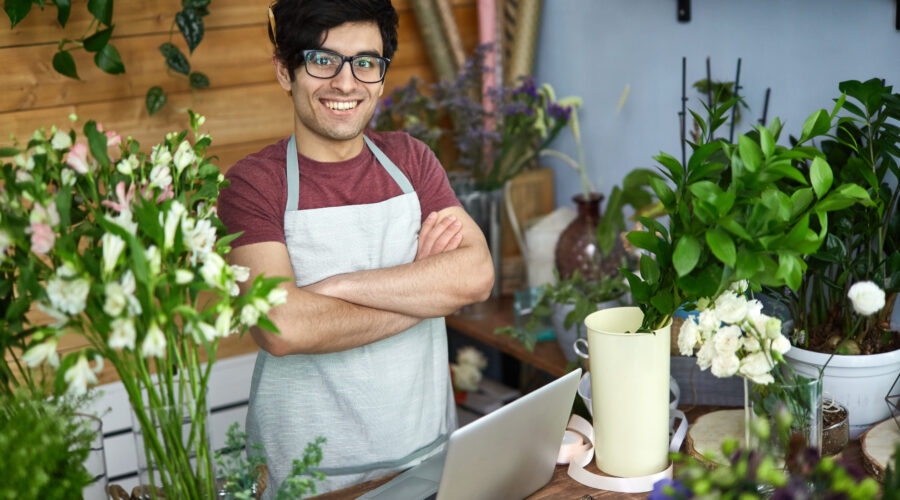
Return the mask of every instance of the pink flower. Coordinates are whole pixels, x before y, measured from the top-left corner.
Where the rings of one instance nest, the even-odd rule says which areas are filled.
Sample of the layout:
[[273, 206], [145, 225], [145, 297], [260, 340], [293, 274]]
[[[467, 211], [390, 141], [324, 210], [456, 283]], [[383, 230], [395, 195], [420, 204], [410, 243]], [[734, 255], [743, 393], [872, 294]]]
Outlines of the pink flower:
[[52, 226], [57, 226], [60, 222], [60, 217], [54, 201], [53, 199], [46, 208], [41, 203], [36, 203], [33, 207], [33, 212], [30, 219], [34, 222], [42, 222], [47, 223]]
[[110, 200], [104, 200], [100, 203], [119, 212], [128, 209], [129, 211], [135, 194], [135, 184], [130, 185], [127, 194], [125, 191], [125, 181], [120, 181], [116, 187], [116, 192], [117, 202]]
[[[107, 138], [107, 147], [114, 147], [119, 145], [121, 141], [121, 136], [113, 131], [106, 131], [105, 134]], [[98, 122], [96, 124], [98, 132], [104, 132], [102, 124]]]
[[45, 254], [52, 249], [55, 241], [55, 235], [52, 229], [49, 225], [42, 223], [32, 223], [30, 226], [32, 250], [37, 254]]
[[78, 173], [84, 175], [89, 171], [87, 156], [88, 148], [84, 143], [77, 143], [72, 146], [67, 156], [66, 163]]

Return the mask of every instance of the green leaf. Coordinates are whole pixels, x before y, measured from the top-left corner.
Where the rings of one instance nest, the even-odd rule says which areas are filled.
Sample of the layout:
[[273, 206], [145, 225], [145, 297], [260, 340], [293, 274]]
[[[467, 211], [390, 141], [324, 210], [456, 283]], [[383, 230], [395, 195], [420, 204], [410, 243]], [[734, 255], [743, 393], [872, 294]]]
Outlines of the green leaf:
[[811, 138], [825, 134], [830, 128], [831, 124], [829, 114], [824, 110], [819, 110], [808, 117], [804, 124], [800, 142], [805, 142]]
[[645, 254], [642, 254], [640, 259], [639, 268], [640, 266], [641, 275], [646, 282], [651, 285], [655, 284], [659, 281], [660, 273], [659, 266], [653, 258]]
[[739, 153], [744, 166], [751, 172], [756, 172], [758, 169], [762, 160], [763, 153], [758, 144], [745, 135], [740, 135], [738, 139]]
[[830, 115], [830, 119], [834, 119], [838, 112], [843, 106], [846, 101], [846, 93], [842, 93], [840, 97], [835, 100], [835, 105]]
[[16, 155], [20, 153], [21, 151], [16, 148], [10, 147], [3, 147], [5, 148], [0, 148], [0, 157], [11, 157]]
[[163, 89], [157, 85], [149, 89], [145, 97], [145, 106], [151, 116], [160, 110], [167, 102], [167, 95]]
[[792, 165], [790, 160], [778, 160], [768, 165], [766, 171], [775, 173], [779, 177], [786, 177], [804, 185], [808, 185], [808, 181], [800, 171], [800, 170], [793, 166]]
[[672, 259], [673, 264], [677, 272], [679, 277], [689, 274], [695, 267], [699, 259], [701, 252], [700, 242], [693, 236], [688, 234], [679, 239], [676, 244]]
[[731, 191], [728, 191], [717, 197], [713, 202], [718, 212], [720, 217], [725, 215], [729, 213], [733, 206], [736, 199], [735, 193]]
[[210, 87], [210, 82], [207, 76], [203, 73], [198, 72], [194, 72], [189, 75], [190, 86], [197, 89]]
[[734, 242], [730, 235], [723, 229], [718, 227], [706, 233], [706, 241], [713, 254], [722, 262], [730, 267], [735, 267], [736, 261], [736, 250]]
[[125, 72], [124, 66], [120, 56], [117, 50], [114, 46], [107, 44], [100, 51], [95, 54], [94, 60], [96, 65], [105, 72], [111, 74], [121, 74]]
[[745, 253], [738, 257], [736, 264], [736, 275], [737, 279], [749, 279], [755, 275], [758, 272], [764, 269], [763, 263], [757, 255], [753, 253]]
[[719, 186], [710, 181], [701, 181], [690, 184], [688, 190], [699, 199], [706, 202], [713, 203], [723, 192]]
[[64, 50], [56, 53], [53, 58], [52, 63], [54, 70], [63, 75], [75, 79], [79, 79], [74, 59], [69, 51]]
[[663, 205], [667, 207], [672, 207], [675, 202], [675, 194], [669, 186], [661, 179], [657, 177], [650, 178], [650, 185]]
[[635, 247], [647, 250], [653, 253], [656, 253], [659, 247], [659, 239], [657, 236], [646, 231], [631, 231], [625, 236]]
[[794, 192], [791, 196], [792, 207], [791, 212], [792, 219], [807, 209], [814, 199], [813, 193], [811, 188], [802, 188]]
[[65, 27], [69, 17], [71, 8], [71, 0], [53, 0], [58, 10], [57, 15], [57, 20], [61, 27]]
[[169, 68], [178, 73], [186, 75], [190, 75], [190, 65], [183, 53], [172, 43], [167, 42], [159, 45], [159, 50], [165, 58]]
[[[673, 157], [665, 153], [659, 155], [653, 158], [669, 170], [669, 176], [676, 184], [682, 181], [684, 174], [684, 169], [680, 163]], [[652, 184], [652, 177], [649, 179]]]
[[766, 128], [760, 125], [758, 128], [760, 140], [760, 145], [762, 153], [766, 159], [772, 156], [775, 150], [775, 140], [771, 132]]
[[186, 8], [175, 15], [175, 21], [185, 40], [191, 54], [196, 47], [197, 47], [204, 37], [204, 26], [201, 15], [194, 9], [190, 8]]
[[93, 120], [86, 122], [83, 129], [84, 133], [88, 140], [90, 151], [96, 160], [105, 168], [109, 168], [110, 164], [107, 154], [107, 139], [106, 135], [98, 131], [96, 123]]
[[833, 176], [831, 168], [825, 160], [820, 157], [813, 158], [813, 161], [810, 170], [810, 177], [811, 183], [817, 197], [821, 199], [830, 189], [833, 181]]
[[97, 31], [92, 35], [84, 40], [84, 47], [87, 52], [99, 52], [108, 44], [114, 27], [109, 27], [109, 28]]
[[110, 27], [112, 21], [114, 0], [88, 0], [88, 10], [98, 21]]
[[778, 260], [778, 268], [774, 277], [781, 280], [792, 290], [796, 291], [800, 286], [802, 278], [802, 261], [792, 252], [780, 252]]
[[671, 294], [664, 291], [661, 291], [653, 296], [650, 301], [652, 306], [663, 315], [669, 315], [675, 312], [676, 308], [674, 304], [674, 300]]
[[25, 18], [30, 11], [32, 3], [32, 0], [4, 0], [4, 9], [11, 22], [11, 29], [22, 20]]
[[631, 272], [623, 269], [623, 272], [629, 284], [634, 300], [639, 303], [645, 303], [649, 301], [651, 297], [651, 287], [646, 283]]

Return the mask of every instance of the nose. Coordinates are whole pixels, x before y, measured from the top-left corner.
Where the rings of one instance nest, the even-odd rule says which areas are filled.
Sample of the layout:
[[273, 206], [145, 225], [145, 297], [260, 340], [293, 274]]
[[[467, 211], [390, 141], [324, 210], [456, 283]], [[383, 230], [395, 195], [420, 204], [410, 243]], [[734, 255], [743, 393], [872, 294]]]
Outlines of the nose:
[[351, 62], [347, 60], [342, 62], [340, 71], [331, 80], [332, 87], [340, 91], [348, 92], [354, 89], [357, 81], [352, 72], [351, 65], [350, 67]]

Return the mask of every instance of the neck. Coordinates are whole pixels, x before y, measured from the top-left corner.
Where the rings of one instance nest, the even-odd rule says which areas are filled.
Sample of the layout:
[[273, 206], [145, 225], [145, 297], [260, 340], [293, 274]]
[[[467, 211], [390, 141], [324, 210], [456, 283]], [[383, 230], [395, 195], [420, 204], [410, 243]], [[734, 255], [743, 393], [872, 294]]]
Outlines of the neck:
[[362, 133], [351, 139], [341, 141], [328, 139], [322, 137], [303, 128], [295, 127], [294, 132], [298, 151], [304, 156], [313, 160], [321, 162], [336, 162], [348, 160], [353, 158], [360, 154], [364, 146], [364, 141]]

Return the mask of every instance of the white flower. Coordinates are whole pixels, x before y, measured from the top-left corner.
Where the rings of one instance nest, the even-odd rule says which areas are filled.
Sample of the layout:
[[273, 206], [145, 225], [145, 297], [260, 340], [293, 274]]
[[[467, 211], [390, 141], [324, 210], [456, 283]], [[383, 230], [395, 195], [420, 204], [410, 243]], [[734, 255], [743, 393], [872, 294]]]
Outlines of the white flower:
[[712, 339], [713, 344], [717, 355], [731, 355], [735, 353], [742, 344], [741, 340], [742, 332], [740, 328], [734, 325], [727, 325], [721, 327], [715, 334]]
[[112, 330], [109, 337], [108, 342], [109, 347], [115, 349], [125, 348], [134, 349], [136, 337], [136, 332], [133, 318], [118, 318], [112, 321], [111, 326]]
[[232, 323], [233, 311], [231, 307], [223, 307], [216, 319], [215, 329], [217, 337], [226, 337], [232, 332], [231, 321]]
[[690, 317], [683, 323], [679, 331], [678, 340], [678, 345], [680, 353], [684, 356], [691, 356], [699, 340], [699, 328], [693, 317]]
[[765, 325], [765, 333], [768, 338], [772, 339], [776, 339], [782, 336], [782, 323], [780, 319], [772, 317], [767, 317]]
[[68, 321], [68, 316], [60, 311], [47, 304], [43, 302], [38, 302], [37, 305], [38, 309], [48, 315], [54, 318], [56, 321], [47, 326], [54, 329], [59, 329], [63, 327]]
[[747, 311], [747, 304], [746, 299], [737, 295], [732, 292], [726, 291], [721, 294], [715, 301], [715, 311], [716, 315], [722, 322], [731, 324], [738, 323], [744, 319]]
[[743, 337], [742, 341], [744, 350], [748, 353], [752, 353], [758, 351], [761, 346], [759, 341], [757, 337], [752, 334], [748, 334]]
[[718, 328], [721, 324], [721, 322], [713, 309], [707, 309], [700, 312], [698, 319], [698, 325], [703, 338], [708, 339]]
[[222, 257], [215, 253], [209, 253], [206, 258], [203, 265], [200, 270], [200, 273], [206, 283], [210, 286], [217, 289], [224, 289], [224, 274], [223, 272], [226, 264]]
[[189, 323], [186, 328], [186, 332], [191, 335], [197, 344], [202, 344], [204, 339], [208, 342], [214, 341], [216, 337], [216, 329], [211, 325], [202, 321], [198, 321], [195, 323]]
[[80, 313], [85, 307], [87, 295], [90, 289], [90, 283], [88, 279], [84, 278], [68, 279], [70, 272], [73, 276], [75, 272], [65, 264], [61, 268], [57, 270], [57, 276], [49, 280], [46, 290], [52, 306], [61, 311], [73, 315]]
[[271, 306], [270, 302], [265, 299], [259, 298], [255, 298], [252, 302], [254, 308], [258, 310], [261, 314], [265, 314], [269, 311]]
[[241, 310], [241, 323], [242, 323], [249, 327], [256, 325], [260, 316], [260, 311], [252, 304], [246, 304]]
[[171, 170], [168, 166], [162, 165], [157, 165], [152, 168], [150, 174], [149, 185], [152, 187], [157, 187], [161, 189], [164, 189], [172, 184], [173, 178], [172, 180]]
[[135, 295], [136, 285], [135, 276], [131, 270], [127, 270], [123, 275], [121, 281], [122, 288], [128, 301], [128, 311], [130, 315], [135, 316], [142, 313], [142, 308], [140, 302]]
[[125, 247], [126, 243], [122, 238], [112, 233], [106, 232], [101, 238], [102, 260], [102, 268], [104, 275], [109, 275], [115, 267], [121, 254]]
[[178, 269], [175, 273], [175, 279], [176, 283], [182, 285], [187, 284], [193, 281], [194, 275], [190, 270]]
[[155, 322], [150, 326], [144, 339], [141, 345], [142, 354], [144, 358], [151, 356], [158, 358], [163, 358], [166, 354], [166, 346], [167, 344], [165, 335]]
[[212, 226], [210, 219], [195, 220], [185, 216], [181, 224], [182, 237], [185, 245], [192, 251], [191, 261], [195, 264], [198, 258], [203, 258], [212, 251], [216, 240], [216, 228]]
[[124, 175], [131, 175], [140, 166], [140, 162], [136, 155], [129, 155], [128, 157], [121, 160], [116, 164], [116, 169]]
[[267, 296], [267, 300], [270, 305], [275, 306], [282, 305], [287, 302], [288, 291], [282, 288], [275, 288], [271, 290]]
[[131, 211], [126, 208], [119, 212], [116, 216], [112, 218], [107, 219], [126, 230], [130, 235], [135, 235], [137, 230], [137, 223], [133, 219]]
[[6, 231], [0, 230], [0, 259], [1, 261], [12, 241], [9, 235]]
[[703, 343], [697, 353], [697, 365], [701, 370], [705, 370], [711, 366], [712, 361], [716, 354], [716, 352], [712, 342], [707, 341]]
[[470, 365], [474, 366], [480, 370], [483, 370], [487, 365], [487, 360], [481, 352], [475, 348], [470, 346], [459, 348], [457, 354], [457, 364], [462, 365]]
[[21, 184], [30, 183], [34, 181], [33, 176], [29, 172], [22, 170], [16, 170], [16, 184]]
[[174, 156], [174, 162], [177, 174], [180, 174], [184, 169], [186, 167], [190, 165], [195, 161], [196, 157], [191, 145], [188, 141], [184, 140], [178, 147]]
[[154, 245], [152, 245], [145, 250], [145, 255], [149, 263], [151, 273], [155, 274], [159, 274], [161, 271], [161, 257], [158, 248]]
[[248, 280], [250, 272], [250, 268], [248, 267], [237, 265], [231, 265], [231, 270], [233, 274], [235, 281], [240, 282], [244, 282]]
[[85, 393], [88, 385], [92, 385], [97, 383], [97, 378], [91, 369], [83, 353], [74, 365], [65, 372], [64, 379], [68, 386], [67, 393], [78, 395]]
[[61, 182], [63, 186], [68, 187], [74, 186], [76, 180], [76, 176], [75, 171], [70, 168], [63, 168], [61, 171]]
[[720, 354], [713, 358], [711, 366], [711, 373], [715, 376], [720, 378], [729, 377], [735, 374], [740, 367], [740, 361], [736, 354], [732, 353], [733, 354]]
[[773, 341], [772, 339], [771, 349], [781, 354], [783, 354], [790, 350], [791, 346], [789, 339], [783, 335], [779, 334]]
[[105, 289], [106, 297], [103, 309], [105, 313], [112, 317], [116, 317], [120, 315], [124, 309], [127, 303], [127, 299], [126, 294], [121, 284], [115, 281], [106, 284]]
[[22, 356], [22, 360], [30, 367], [35, 367], [46, 361], [53, 367], [59, 367], [59, 358], [56, 350], [57, 342], [57, 338], [52, 338], [42, 343], [34, 345], [25, 352]]
[[466, 391], [477, 391], [482, 377], [481, 372], [478, 368], [472, 365], [465, 365], [452, 365], [453, 369], [453, 384], [456, 389]]
[[858, 282], [852, 285], [848, 293], [848, 297], [851, 301], [854, 311], [863, 316], [869, 316], [881, 310], [885, 304], [885, 294], [883, 290], [874, 283], [870, 281]]
[[166, 165], [170, 164], [172, 160], [172, 156], [167, 147], [163, 144], [157, 144], [159, 145], [153, 146], [150, 158], [151, 163], [154, 165]]
[[763, 304], [757, 299], [747, 300], [747, 309], [745, 319], [756, 317], [762, 315]]
[[[164, 248], [171, 248], [174, 243], [175, 232], [179, 225], [181, 218], [186, 212], [184, 205], [177, 201], [173, 201], [165, 217], [164, 230]], [[163, 217], [161, 213], [159, 217]]]
[[729, 290], [738, 294], [743, 294], [747, 290], [749, 285], [748, 280], [740, 280], [735, 282], [734, 282], [729, 286]]
[[65, 149], [70, 148], [73, 144], [69, 135], [61, 131], [57, 131], [53, 136], [51, 140], [51, 145], [53, 149], [57, 150], [61, 150]]
[[773, 376], [769, 373], [774, 366], [769, 358], [762, 350], [744, 357], [741, 363], [738, 373], [742, 376], [747, 378], [755, 383], [764, 385], [770, 383], [774, 380]]

